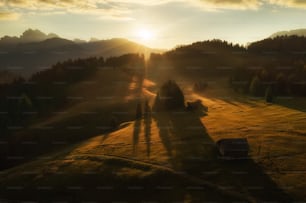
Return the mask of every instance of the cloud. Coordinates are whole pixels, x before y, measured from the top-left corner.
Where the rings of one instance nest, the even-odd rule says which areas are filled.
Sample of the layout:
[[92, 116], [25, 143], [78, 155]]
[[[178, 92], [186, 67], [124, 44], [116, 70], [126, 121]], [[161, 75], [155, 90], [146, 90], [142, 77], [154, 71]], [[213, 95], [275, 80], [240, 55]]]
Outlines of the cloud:
[[176, 1], [177, 0], [145, 0], [147, 1], [141, 0], [107, 0], [104, 2], [112, 3], [116, 3], [135, 4], [151, 6], [163, 4]]
[[[4, 7], [8, 10], [23, 12], [40, 14], [38, 13], [44, 14], [46, 11], [50, 14], [56, 14], [64, 12], [69, 13], [82, 13], [90, 15], [98, 15], [100, 19], [104, 17], [117, 19], [118, 18], [127, 19], [126, 15], [130, 11], [125, 7], [120, 5], [117, 1], [100, 0], [0, 0], [0, 5], [3, 4], [2, 7]], [[123, 3], [125, 0], [122, 0]]]
[[12, 12], [8, 11], [0, 11], [0, 20], [16, 20], [18, 19], [20, 15], [17, 13]]
[[74, 13], [90, 15], [96, 15], [100, 19], [106, 19], [126, 21], [133, 20], [132, 14], [135, 9], [141, 9], [144, 7], [149, 7], [167, 4], [168, 3], [179, 3], [183, 5], [190, 5], [201, 8], [205, 10], [232, 9], [254, 9], [258, 8], [260, 4], [259, 0], [0, 0], [0, 6], [9, 11], [2, 14], [2, 19], [13, 19], [18, 17], [17, 13], [22, 14], [26, 13], [31, 14], [39, 14], [44, 15], [44, 13], [53, 14], [55, 15], [59, 13]]
[[236, 10], [240, 10], [253, 9], [251, 10], [258, 9], [262, 4], [263, 3], [259, 0], [192, 0], [192, 3], [204, 9], [209, 10], [227, 9]]
[[283, 7], [300, 8], [306, 9], [306, 0], [269, 0], [269, 3], [275, 5], [283, 6]]
[[261, 1], [265, 1], [263, 0], [108, 0], [104, 2], [113, 3], [118, 3], [133, 4], [145, 6], [153, 6], [165, 4], [170, 3], [181, 3], [194, 5], [199, 6], [199, 7], [209, 9], [207, 10], [214, 9], [254, 9], [259, 7], [262, 3]]
[[123, 10], [130, 9], [134, 6], [155, 6], [164, 4], [169, 3], [181, 3], [198, 5], [205, 8], [221, 8], [240, 9], [257, 8], [260, 4], [260, 0], [0, 0], [6, 3], [4, 4], [11, 7], [16, 7], [28, 9], [54, 9], [77, 10], [87, 10], [91, 11], [103, 9], [117, 9]]
[[0, 0], [0, 7], [8, 12], [2, 12], [1, 19], [15, 19], [19, 17], [17, 13], [22, 14], [25, 12], [30, 13], [42, 14], [46, 12], [50, 14], [67, 13], [78, 13], [90, 15], [95, 15], [102, 19], [125, 20], [133, 20], [131, 16], [134, 10], [144, 7], [149, 7], [161, 5], [169, 3], [179, 3], [183, 5], [187, 5], [197, 7], [207, 11], [226, 10], [224, 9], [237, 10], [257, 10], [265, 4], [278, 5], [286, 7], [306, 8], [306, 0]]
[[11, 8], [21, 8], [31, 10], [31, 9], [38, 10], [60, 9], [69, 9], [74, 8], [85, 9], [89, 9], [96, 8], [96, 3], [99, 1], [93, 0], [83, 0], [85, 1], [79, 0], [5, 0], [5, 5]]
[[153, 6], [160, 5], [168, 3], [181, 3], [197, 5], [205, 8], [223, 8], [238, 9], [257, 8], [260, 4], [260, 0], [0, 0], [0, 4], [7, 6], [11, 8], [36, 9], [40, 10], [55, 9], [64, 9], [70, 11], [89, 11], [111, 9], [120, 10], [124, 10], [129, 9], [136, 5], [141, 6]]
[[203, 8], [212, 9], [210, 8], [218, 9], [222, 8], [223, 9], [251, 9], [258, 8], [261, 4], [260, 0], [108, 0], [108, 2], [113, 2], [130, 3], [142, 5], [147, 6], [152, 6], [164, 4], [169, 3], [175, 3], [173, 2], [180, 3], [192, 4], [195, 5], [200, 6]]

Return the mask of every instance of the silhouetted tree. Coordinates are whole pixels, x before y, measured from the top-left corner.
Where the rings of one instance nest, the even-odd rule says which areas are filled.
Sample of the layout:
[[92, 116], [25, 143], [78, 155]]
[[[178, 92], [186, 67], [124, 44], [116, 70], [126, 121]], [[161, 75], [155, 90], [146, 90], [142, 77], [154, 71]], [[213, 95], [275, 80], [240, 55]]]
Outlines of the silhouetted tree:
[[165, 83], [161, 86], [160, 90], [157, 95], [155, 99], [154, 109], [157, 111], [166, 111], [170, 110], [181, 109], [185, 107], [185, 105], [184, 96], [182, 91], [180, 88], [174, 81], [170, 80], [169, 81]]

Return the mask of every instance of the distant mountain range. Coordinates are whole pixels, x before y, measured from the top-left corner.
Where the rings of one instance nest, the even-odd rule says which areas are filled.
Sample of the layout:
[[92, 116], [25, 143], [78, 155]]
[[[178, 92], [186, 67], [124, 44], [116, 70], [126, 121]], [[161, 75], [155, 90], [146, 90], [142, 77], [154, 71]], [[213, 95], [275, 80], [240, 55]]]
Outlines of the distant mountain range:
[[23, 32], [23, 33], [20, 37], [12, 36], [5, 36], [0, 39], [0, 44], [1, 46], [5, 45], [9, 45], [21, 43], [37, 42], [52, 38], [58, 38], [59, 36], [53, 33], [46, 34], [38, 30], [29, 29]]
[[[151, 53], [160, 53], [165, 50], [153, 49], [145, 46], [128, 40], [127, 39], [117, 38], [106, 40], [100, 40], [96, 38], [86, 41], [80, 39], [70, 40], [62, 38], [56, 34], [52, 33], [46, 34], [39, 30], [27, 29], [20, 37], [12, 36], [5, 36], [0, 39], [0, 81], [1, 79], [1, 75], [6, 75], [10, 73], [8, 78], [12, 78], [12, 75], [28, 76], [40, 70], [45, 69], [58, 62], [70, 59], [85, 58], [94, 56], [99, 57], [103, 56], [105, 58], [112, 56], [117, 56], [129, 53], [145, 53], [147, 56]], [[295, 35], [302, 36], [306, 36], [306, 29], [296, 29], [296, 30], [276, 32], [267, 39], [252, 43], [247, 47], [254, 47], [263, 42], [266, 47], [269, 38], [274, 38], [278, 36], [291, 36]], [[205, 46], [201, 42], [199, 46], [207, 51], [217, 51], [214, 49], [220, 50], [220, 44], [209, 44], [210, 48]], [[284, 39], [287, 44], [291, 45], [293, 39]], [[229, 48], [233, 51], [237, 49], [233, 47], [235, 49]], [[196, 43], [191, 46], [198, 46]]]
[[69, 59], [84, 58], [94, 56], [100, 57], [101, 56], [105, 57], [116, 56], [128, 53], [144, 53], [148, 55], [153, 52], [159, 53], [163, 50], [153, 49], [126, 39], [117, 38], [108, 40], [100, 40], [93, 38], [88, 42], [79, 39], [73, 40], [64, 39], [53, 33], [47, 34], [44, 33], [39, 30], [28, 29], [19, 37], [4, 36], [0, 40], [0, 71], [7, 70], [23, 76], [27, 76], [41, 69], [44, 69], [60, 61]]
[[291, 36], [295, 35], [300, 36], [306, 36], [306, 29], [294, 29], [296, 30], [283, 31], [277, 32], [271, 35], [270, 38], [274, 38], [278, 36]]

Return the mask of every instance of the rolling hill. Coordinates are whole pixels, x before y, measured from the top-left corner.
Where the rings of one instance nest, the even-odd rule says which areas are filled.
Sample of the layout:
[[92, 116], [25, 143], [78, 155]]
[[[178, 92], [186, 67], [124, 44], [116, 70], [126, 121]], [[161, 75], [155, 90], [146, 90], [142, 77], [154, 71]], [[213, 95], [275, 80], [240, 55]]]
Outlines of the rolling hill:
[[[101, 134], [77, 144], [64, 146], [56, 152], [47, 154], [27, 163], [1, 172], [0, 178], [1, 194], [4, 199], [10, 199], [32, 201], [102, 201], [106, 202], [115, 201], [158, 201], [167, 202], [180, 201], [189, 202], [212, 201], [224, 202], [233, 201], [261, 202], [266, 201], [288, 202], [305, 199], [305, 187], [304, 178], [305, 162], [304, 155], [305, 131], [304, 124], [306, 108], [301, 105], [299, 109], [292, 109], [290, 105], [291, 99], [279, 99], [277, 104], [268, 104], [260, 99], [239, 95], [226, 86], [226, 79], [218, 78], [211, 79], [209, 90], [198, 95], [192, 91], [193, 80], [177, 78], [183, 90], [187, 100], [200, 99], [209, 109], [207, 115], [192, 112], [180, 111], [169, 113], [154, 113], [135, 121], [124, 123], [115, 131], [105, 134]], [[230, 137], [247, 137], [251, 148], [249, 160], [241, 161], [228, 161], [220, 159], [214, 144], [218, 139]], [[153, 96], [159, 83], [148, 80], [142, 88], [144, 94]], [[89, 106], [95, 108], [93, 103], [84, 102], [80, 110], [69, 111], [74, 113], [88, 111]], [[61, 116], [57, 116], [44, 122], [47, 125], [55, 121], [60, 122], [65, 119]], [[130, 87], [132, 91], [137, 83], [131, 79]], [[139, 97], [137, 91], [134, 99]], [[133, 99], [129, 91], [129, 99]], [[296, 101], [302, 100], [298, 97]]]
[[[267, 39], [253, 44], [253, 54], [245, 54], [246, 48], [233, 45], [219, 40], [207, 41], [177, 48], [163, 55], [156, 55], [157, 61], [152, 60], [147, 64], [125, 56], [106, 62], [115, 65], [118, 61], [124, 64], [123, 68], [105, 66], [101, 67], [97, 66], [93, 73], [70, 84], [67, 83], [69, 72], [77, 70], [75, 66], [61, 64], [43, 75], [42, 80], [59, 89], [65, 89], [64, 96], [69, 102], [46, 117], [42, 117], [24, 128], [9, 126], [13, 135], [8, 142], [0, 142], [2, 151], [8, 148], [11, 154], [1, 154], [5, 161], [15, 161], [14, 167], [0, 171], [0, 201], [28, 201], [115, 202], [282, 202], [294, 202], [306, 199], [305, 168], [305, 150], [306, 134], [305, 123], [306, 101], [304, 97], [284, 96], [277, 96], [273, 104], [264, 102], [263, 98], [239, 94], [229, 87], [228, 74], [234, 65], [250, 67], [256, 65], [257, 59], [262, 58], [262, 64], [268, 64], [271, 58], [261, 54], [267, 47], [274, 50], [275, 46], [289, 40], [306, 41], [302, 37]], [[79, 53], [92, 55], [99, 54], [102, 49], [108, 53], [115, 53], [119, 46], [121, 51], [131, 43], [121, 39], [80, 43], [58, 38], [52, 38], [39, 42], [16, 45], [21, 52], [36, 55], [30, 50], [39, 50], [37, 54], [47, 55], [52, 53], [59, 56]], [[151, 107], [159, 87], [170, 79], [176, 80], [184, 93], [186, 102], [199, 99], [208, 108], [208, 112], [179, 110], [170, 112], [152, 112], [135, 121], [136, 107], [139, 102], [147, 99]], [[215, 143], [221, 138], [247, 137], [250, 147], [249, 159], [232, 161], [226, 160], [218, 154]], [[206, 81], [209, 87], [201, 92], [193, 91], [194, 83]], [[111, 127], [113, 121], [122, 124]], [[87, 61], [78, 61], [86, 67]], [[131, 61], [136, 63], [127, 64], [125, 60]], [[302, 43], [297, 43], [301, 49], [303, 49]], [[291, 65], [294, 60], [288, 59]], [[260, 57], [255, 52], [260, 52]]]

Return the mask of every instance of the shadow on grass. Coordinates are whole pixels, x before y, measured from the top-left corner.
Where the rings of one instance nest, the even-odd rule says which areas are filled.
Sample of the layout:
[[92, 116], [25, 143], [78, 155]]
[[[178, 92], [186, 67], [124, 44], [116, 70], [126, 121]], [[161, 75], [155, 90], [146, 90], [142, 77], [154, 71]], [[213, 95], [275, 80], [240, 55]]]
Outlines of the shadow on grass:
[[146, 149], [147, 157], [150, 157], [151, 147], [151, 133], [152, 117], [151, 112], [149, 112], [145, 115], [144, 120], [144, 132], [146, 145]]
[[134, 156], [137, 152], [137, 147], [139, 140], [140, 128], [141, 123], [141, 119], [137, 119], [134, 124], [133, 129], [133, 154]]
[[[57, 201], [66, 202], [159, 202], [199, 202], [203, 201], [210, 202], [231, 202], [240, 200], [224, 194], [220, 194], [212, 188], [196, 187], [182, 177], [178, 176], [167, 170], [160, 170], [144, 164], [140, 164], [118, 158], [100, 159], [97, 157], [87, 157], [87, 161], [102, 162], [104, 167], [100, 167], [100, 171], [93, 173], [82, 173], [78, 172], [74, 169], [67, 167], [59, 173], [42, 174], [33, 181], [31, 174], [25, 174], [16, 178], [16, 176], [9, 178], [11, 184], [15, 184], [10, 188], [18, 188], [19, 184], [22, 184], [22, 190], [7, 189], [7, 185], [3, 185], [3, 182], [0, 183], [0, 192], [2, 200], [30, 201], [53, 202]], [[142, 171], [148, 175], [143, 176], [135, 176], [135, 171]], [[127, 173], [121, 175], [123, 167]], [[70, 169], [72, 171], [67, 173]]]
[[[252, 98], [246, 95], [240, 94], [234, 91], [233, 90], [231, 96], [223, 96], [215, 95], [214, 93], [198, 92], [195, 93], [203, 97], [206, 97], [214, 101], [219, 100], [227, 103], [228, 104], [238, 107], [240, 106], [240, 104], [246, 105], [252, 107], [253, 107], [257, 106], [256, 101], [253, 100], [256, 98]], [[262, 99], [263, 100], [265, 98], [257, 98], [258, 100]]]
[[[86, 201], [93, 201], [112, 202], [116, 201], [133, 202], [205, 202], [242, 202], [241, 200], [229, 195], [221, 194], [217, 190], [189, 181], [182, 177], [171, 172], [140, 161], [135, 161], [118, 157], [111, 157], [107, 158], [96, 155], [90, 156], [81, 154], [74, 160], [67, 159], [60, 160], [66, 156], [62, 154], [59, 158], [46, 163], [42, 162], [38, 165], [25, 167], [25, 172], [37, 172], [37, 167], [42, 169], [38, 175], [31, 173], [20, 174], [20, 170], [6, 178], [0, 184], [0, 193], [4, 198], [28, 201], [69, 201], [73, 202]], [[163, 130], [160, 135], [170, 157], [170, 163], [175, 170], [185, 172], [197, 178], [209, 181], [226, 189], [227, 187], [252, 197], [258, 202], [268, 201], [279, 202], [292, 202], [290, 198], [271, 180], [253, 160], [243, 161], [225, 161], [218, 159], [214, 143], [196, 112], [182, 112], [156, 113], [152, 118], [158, 122], [158, 127]], [[54, 171], [56, 161], [59, 161], [59, 169]], [[87, 164], [95, 166], [86, 168]], [[22, 184], [22, 190], [17, 189]], [[70, 154], [68, 150], [64, 154]]]
[[198, 163], [198, 161], [202, 161], [205, 159], [210, 159], [215, 158], [216, 152], [215, 146], [214, 142], [209, 135], [205, 127], [201, 121], [200, 118], [206, 115], [206, 113], [202, 111], [191, 112], [183, 110], [182, 111], [172, 112], [159, 112], [155, 114], [154, 118], [158, 126], [161, 139], [164, 145], [167, 150], [171, 162], [173, 167], [177, 170], [189, 170], [193, 167], [193, 163]]
[[277, 97], [274, 103], [288, 108], [303, 112], [306, 112], [306, 99], [301, 97]]
[[165, 147], [170, 158], [170, 162], [176, 170], [185, 170], [190, 167], [190, 163], [197, 160], [202, 160], [208, 153], [210, 158], [215, 151], [213, 140], [208, 136], [207, 131], [205, 127], [200, 120], [196, 112], [179, 111], [177, 112], [160, 112], [155, 114], [154, 117], [155, 120], [159, 129], [159, 134], [162, 141]]
[[232, 161], [220, 159], [214, 142], [209, 135], [203, 123], [200, 118], [196, 113], [192, 112], [180, 111], [182, 112], [160, 112], [155, 114], [154, 118], [156, 120], [159, 130], [159, 134], [164, 145], [167, 150], [171, 165], [175, 170], [187, 172], [189, 174], [202, 179], [207, 180], [227, 190], [227, 189], [239, 192], [253, 198], [258, 202], [265, 201], [290, 202], [294, 200], [281, 189], [271, 179], [263, 170], [262, 168], [251, 159], [247, 160], [238, 160]]
[[69, 116], [58, 121], [43, 125], [25, 129], [17, 133], [8, 140], [7, 145], [6, 157], [3, 157], [0, 164], [1, 169], [4, 169], [15, 166], [35, 158], [43, 154], [62, 149], [70, 145], [89, 138], [95, 136], [115, 130], [111, 122], [111, 118], [115, 116], [118, 123], [129, 121], [134, 117], [134, 111], [130, 110], [126, 112], [126, 109], [131, 109], [130, 106], [135, 106], [135, 102], [125, 103], [126, 104], [117, 103], [101, 109], [96, 109], [93, 114], [85, 114], [80, 112], [74, 116]]

